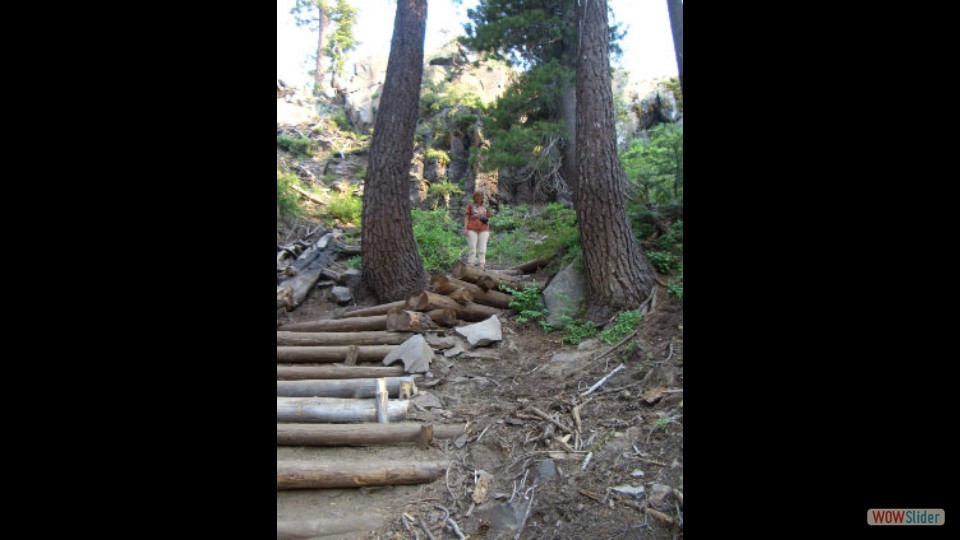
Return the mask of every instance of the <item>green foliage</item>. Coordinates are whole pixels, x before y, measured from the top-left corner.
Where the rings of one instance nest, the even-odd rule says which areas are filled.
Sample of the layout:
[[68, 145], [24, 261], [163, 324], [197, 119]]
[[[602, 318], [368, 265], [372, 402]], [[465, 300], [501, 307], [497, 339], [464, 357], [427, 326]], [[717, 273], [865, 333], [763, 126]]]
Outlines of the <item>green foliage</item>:
[[353, 34], [353, 28], [356, 21], [357, 10], [345, 0], [337, 0], [336, 7], [330, 12], [330, 20], [337, 25], [330, 36], [326, 53], [331, 61], [330, 72], [339, 75], [344, 71], [346, 55], [355, 49], [359, 43]]
[[281, 213], [296, 216], [300, 215], [299, 194], [291, 188], [299, 181], [298, 177], [292, 173], [283, 173], [278, 167], [277, 174], [277, 206]]
[[608, 345], [612, 345], [618, 342], [636, 329], [643, 316], [638, 309], [632, 311], [625, 311], [618, 314], [612, 326], [606, 328], [600, 332], [599, 337], [601, 341]]
[[[464, 25], [465, 35], [460, 42], [472, 50], [487, 52], [495, 58], [511, 62], [515, 65], [528, 67], [563, 57], [566, 46], [575, 44], [577, 37], [576, 19], [573, 0], [481, 0], [475, 9], [468, 9], [467, 14], [470, 22]], [[610, 27], [611, 56], [622, 53], [617, 43], [624, 35], [617, 24]]]
[[677, 257], [671, 253], [666, 251], [648, 251], [646, 254], [647, 258], [660, 273], [667, 273], [676, 268], [678, 264]]
[[556, 141], [566, 136], [561, 119], [560, 103], [563, 81], [573, 81], [574, 71], [563, 66], [555, 60], [525, 71], [514, 84], [510, 85], [490, 110], [484, 125], [485, 132], [491, 140], [490, 146], [480, 150], [480, 170], [487, 171], [508, 167], [530, 167], [537, 175], [543, 175], [554, 169], [561, 158], [560, 148]]
[[413, 209], [412, 214], [414, 235], [417, 246], [418, 252], [427, 272], [433, 274], [447, 272], [460, 257], [462, 253], [466, 248], [466, 240], [459, 232], [461, 224], [454, 220], [445, 209], [427, 210]]
[[[534, 244], [526, 232], [519, 230], [512, 230], [501, 233], [497, 232], [491, 236], [487, 246], [486, 261], [501, 265], [518, 264], [527, 260], [529, 251]], [[496, 223], [490, 223], [499, 230], [499, 214]]]
[[322, 53], [329, 59], [329, 71], [336, 76], [343, 73], [346, 55], [355, 49], [359, 43], [355, 38], [353, 28], [356, 22], [357, 9], [345, 0], [339, 0], [333, 5], [327, 0], [296, 0], [291, 12], [297, 25], [306, 27], [313, 31], [318, 31], [322, 18], [332, 25], [332, 31], [326, 30], [326, 45]]
[[529, 217], [529, 206], [525, 204], [513, 206], [502, 205], [496, 217], [496, 225], [498, 231], [507, 231], [519, 228], [524, 225]]
[[673, 294], [682, 302], [683, 300], [683, 264], [681, 259], [678, 273], [669, 280], [668, 285], [668, 291]]
[[562, 328], [565, 334], [561, 341], [573, 345], [578, 345], [583, 341], [597, 335], [597, 329], [594, 323], [590, 321], [574, 320], [567, 316], [561, 316], [560, 318], [564, 323]]
[[343, 224], [351, 224], [357, 226], [361, 226], [362, 204], [362, 200], [351, 193], [346, 192], [342, 193], [335, 193], [329, 200], [324, 208], [326, 216]]
[[349, 258], [345, 261], [345, 265], [350, 268], [360, 269], [362, 266], [362, 257], [358, 255]]
[[283, 135], [277, 137], [277, 145], [289, 152], [293, 153], [295, 157], [302, 158], [307, 158], [311, 157], [316, 148], [314, 142], [310, 139], [301, 138]]
[[547, 315], [547, 311], [541, 296], [541, 291], [539, 287], [526, 287], [521, 290], [516, 290], [506, 286], [500, 287], [509, 293], [514, 296], [508, 306], [517, 311], [516, 320], [521, 323], [534, 322], [542, 322]]
[[445, 151], [432, 148], [428, 148], [425, 153], [425, 158], [428, 160], [432, 159], [436, 159], [438, 163], [442, 166], [446, 166], [450, 161], [449, 155]]
[[540, 215], [534, 215], [527, 205], [513, 207], [502, 205], [499, 211], [491, 221], [492, 236], [488, 245], [487, 259], [498, 264], [513, 264], [560, 252], [568, 253], [572, 259], [580, 252], [579, 237], [575, 211], [558, 203], [545, 204]]
[[668, 233], [659, 237], [654, 243], [658, 247], [663, 250], [670, 251], [676, 253], [682, 253], [683, 249], [683, 220], [677, 220], [670, 225]]
[[321, 13], [329, 13], [329, 8], [327, 0], [295, 0], [294, 7], [290, 10], [295, 19], [295, 23], [299, 26], [305, 26], [312, 30], [317, 30]]
[[334, 125], [342, 131], [347, 132], [352, 132], [354, 128], [345, 111], [341, 109], [334, 112], [330, 117], [330, 119]]
[[660, 124], [649, 130], [648, 140], [638, 139], [633, 140], [629, 148], [620, 154], [620, 159], [628, 179], [638, 187], [637, 194], [643, 204], [659, 204], [671, 202], [682, 202], [683, 170], [683, 127], [673, 124]]
[[452, 195], [463, 194], [463, 190], [457, 185], [450, 182], [444, 178], [442, 181], [431, 183], [428, 188], [428, 194], [444, 201], [444, 207], [449, 208], [449, 200]]
[[575, 209], [564, 207], [561, 203], [550, 203], [544, 206], [543, 214], [530, 222], [530, 229], [547, 237], [529, 250], [529, 259], [536, 258], [554, 253], [563, 252], [574, 255], [580, 251], [580, 239]]
[[683, 101], [682, 90], [679, 79], [678, 77], [672, 77], [663, 83], [662, 83], [665, 89], [673, 94], [677, 104], [677, 108], [679, 112], [683, 112]]
[[482, 109], [484, 105], [482, 98], [471, 90], [463, 86], [458, 82], [444, 81], [438, 84], [430, 84], [421, 92], [420, 105], [421, 115], [426, 116], [434, 115], [446, 109], [453, 109], [460, 110], [458, 116], [469, 114], [461, 109]]

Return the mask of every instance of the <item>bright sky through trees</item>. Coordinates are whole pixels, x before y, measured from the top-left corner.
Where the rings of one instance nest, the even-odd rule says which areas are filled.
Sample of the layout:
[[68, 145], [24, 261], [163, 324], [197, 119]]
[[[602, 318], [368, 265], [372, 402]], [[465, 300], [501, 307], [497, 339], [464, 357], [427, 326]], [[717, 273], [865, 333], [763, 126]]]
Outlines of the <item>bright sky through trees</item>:
[[[620, 46], [625, 50], [619, 64], [638, 78], [677, 76], [677, 70], [666, 0], [607, 0], [616, 18], [628, 31]], [[289, 84], [301, 86], [311, 79], [307, 72], [313, 68], [308, 56], [316, 50], [316, 33], [296, 27], [290, 11], [295, 0], [277, 0], [277, 77]], [[361, 43], [348, 59], [348, 71], [352, 62], [370, 56], [388, 56], [396, 7], [395, 0], [350, 0], [358, 9], [358, 20], [355, 28], [356, 36]], [[457, 6], [450, 0], [429, 0], [425, 50], [427, 55], [463, 31], [461, 26], [467, 21], [466, 10], [476, 5], [479, 0], [463, 0], [462, 6]]]

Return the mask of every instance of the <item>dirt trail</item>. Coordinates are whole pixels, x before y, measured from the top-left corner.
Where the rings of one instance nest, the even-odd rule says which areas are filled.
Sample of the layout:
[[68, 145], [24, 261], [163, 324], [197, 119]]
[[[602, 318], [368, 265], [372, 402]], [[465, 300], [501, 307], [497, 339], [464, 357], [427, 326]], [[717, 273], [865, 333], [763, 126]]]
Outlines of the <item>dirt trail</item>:
[[[519, 538], [682, 538], [682, 414], [683, 356], [682, 307], [677, 300], [660, 290], [655, 311], [644, 316], [634, 344], [629, 343], [579, 376], [551, 376], [548, 362], [555, 354], [577, 351], [577, 347], [559, 343], [561, 333], [546, 334], [535, 326], [502, 319], [504, 340], [485, 349], [485, 358], [457, 357], [433, 361], [432, 376], [418, 383], [422, 391], [440, 401], [440, 407], [415, 407], [409, 420], [449, 423], [469, 422], [467, 435], [458, 439], [436, 440], [428, 451], [405, 444], [364, 448], [278, 448], [278, 458], [321, 459], [343, 457], [425, 460], [443, 457], [453, 460], [447, 475], [427, 485], [278, 492], [278, 521], [362, 514], [369, 524], [368, 530], [328, 538], [414, 538], [401, 521], [402, 513], [426, 523], [435, 539], [458, 537], [445, 519], [446, 510], [464, 535], [475, 538], [515, 538], [518, 522], [523, 521]], [[564, 431], [530, 412], [535, 408], [554, 416], [561, 425], [575, 431], [571, 405], [579, 395], [623, 362], [624, 367], [592, 394], [592, 399], [578, 409], [582, 428], [566, 442], [574, 447], [579, 439], [582, 453], [564, 454], [558, 441]], [[298, 309], [287, 315], [292, 322], [332, 316], [339, 310], [318, 290]], [[472, 504], [480, 470], [493, 475], [483, 505]], [[645, 401], [656, 388], [667, 390], [649, 405]], [[359, 290], [358, 305], [374, 303]], [[410, 526], [420, 539], [428, 536], [413, 522]], [[609, 348], [600, 344], [595, 355]], [[640, 491], [637, 495], [612, 490]]]

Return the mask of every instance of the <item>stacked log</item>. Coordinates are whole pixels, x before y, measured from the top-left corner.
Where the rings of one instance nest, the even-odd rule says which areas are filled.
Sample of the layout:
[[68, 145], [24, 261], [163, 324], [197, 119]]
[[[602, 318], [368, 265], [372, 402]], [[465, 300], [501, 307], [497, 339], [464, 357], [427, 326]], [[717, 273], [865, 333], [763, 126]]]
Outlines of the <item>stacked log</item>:
[[404, 376], [403, 366], [374, 367], [360, 366], [353, 366], [335, 364], [320, 366], [297, 366], [277, 365], [277, 381], [286, 380], [342, 379], [363, 378], [396, 377]]
[[[307, 422], [340, 423], [377, 422], [377, 403], [371, 399], [317, 398], [277, 397], [277, 422]], [[392, 422], [404, 419], [409, 409], [409, 400], [388, 401], [386, 412], [388, 416], [388, 420]]]
[[481, 271], [462, 262], [458, 261], [452, 268], [451, 273], [454, 278], [477, 284], [484, 290], [497, 290], [503, 285], [515, 290], [519, 290], [528, 287], [534, 287], [543, 288], [545, 281], [533, 278], [505, 274], [494, 271]]
[[376, 394], [376, 381], [384, 379], [389, 397], [396, 398], [400, 396], [402, 387], [406, 386], [408, 390], [408, 398], [416, 393], [417, 389], [413, 377], [406, 377], [362, 378], [346, 379], [326, 379], [287, 381], [277, 381], [277, 397], [326, 397], [349, 398], [373, 398]]
[[307, 332], [277, 331], [277, 346], [321, 346], [344, 345], [394, 345], [401, 344], [414, 334], [408, 332], [370, 331], [342, 332]]
[[512, 300], [512, 296], [503, 292], [492, 290], [484, 290], [478, 285], [447, 276], [443, 275], [435, 275], [431, 277], [429, 288], [431, 292], [451, 296], [461, 289], [471, 294], [474, 302], [502, 309], [509, 309], [509, 304]]
[[449, 462], [445, 460], [418, 462], [401, 461], [391, 462], [367, 462], [363, 463], [336, 461], [290, 461], [277, 461], [277, 489], [344, 488], [377, 485], [415, 484], [431, 482], [446, 473]]
[[388, 355], [395, 345], [367, 345], [363, 346], [277, 346], [277, 362], [307, 362], [326, 363], [345, 362], [353, 348], [357, 353], [356, 360], [365, 361], [380, 361]]
[[[339, 425], [317, 424], [277, 424], [277, 446], [366, 446], [384, 444], [412, 442], [419, 443], [426, 426], [414, 423], [398, 423], [389, 425], [369, 424], [343, 424]], [[448, 425], [432, 425], [431, 438], [455, 438], [464, 432], [466, 424], [452, 424]]]

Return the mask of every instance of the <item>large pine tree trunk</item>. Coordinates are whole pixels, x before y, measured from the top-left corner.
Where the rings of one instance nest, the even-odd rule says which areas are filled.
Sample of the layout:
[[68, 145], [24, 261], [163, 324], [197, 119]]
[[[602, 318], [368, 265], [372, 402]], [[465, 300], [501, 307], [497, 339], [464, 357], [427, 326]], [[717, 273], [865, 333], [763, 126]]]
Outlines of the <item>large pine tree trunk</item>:
[[667, 0], [667, 4], [671, 27], [681, 89], [681, 94], [683, 89], [683, 5], [682, 0]]
[[654, 277], [640, 247], [634, 238], [626, 212], [623, 184], [625, 176], [617, 154], [608, 46], [607, 0], [582, 1], [578, 11], [581, 34], [577, 74], [577, 148], [579, 179], [575, 199], [588, 289], [586, 318], [601, 325], [618, 311], [637, 308], [649, 295], [654, 281]]
[[413, 232], [409, 191], [409, 176], [423, 67], [423, 50], [428, 0], [398, 0], [390, 53], [380, 109], [377, 114], [371, 146], [367, 180], [364, 187], [362, 219], [362, 271], [364, 280], [380, 302], [389, 302], [405, 299], [407, 294], [426, 288], [427, 276], [416, 248]]
[[[561, 115], [563, 122], [563, 126], [568, 135], [564, 137], [563, 160], [562, 172], [566, 184], [570, 187], [572, 192], [576, 192], [578, 175], [576, 157], [576, 88], [575, 81], [571, 79], [564, 79], [561, 88]], [[564, 34], [564, 47], [562, 57], [562, 64], [573, 72], [576, 68], [577, 54], [577, 37], [575, 29], [571, 34]], [[576, 2], [567, 2], [564, 19], [569, 25], [564, 24], [566, 28], [576, 28]]]

